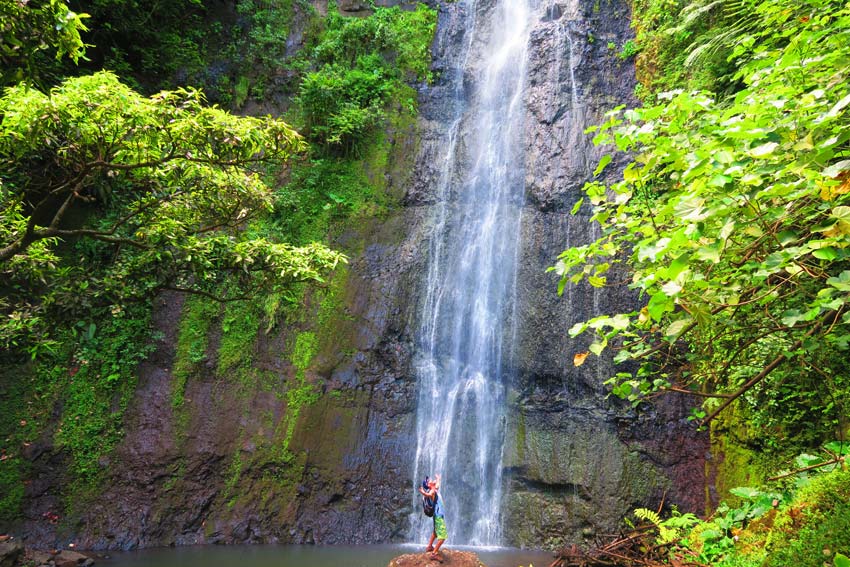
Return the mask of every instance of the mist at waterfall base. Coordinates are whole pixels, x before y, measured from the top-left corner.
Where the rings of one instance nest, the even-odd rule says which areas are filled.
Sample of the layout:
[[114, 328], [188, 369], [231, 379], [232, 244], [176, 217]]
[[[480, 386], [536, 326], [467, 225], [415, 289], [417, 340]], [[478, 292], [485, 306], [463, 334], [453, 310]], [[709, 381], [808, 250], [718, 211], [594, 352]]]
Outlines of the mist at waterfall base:
[[[393, 557], [403, 554], [421, 552], [423, 546], [400, 545], [370, 546], [268, 546], [246, 545], [242, 546], [206, 546], [153, 549], [115, 553], [107, 559], [97, 559], [96, 565], [108, 567], [194, 567], [200, 565], [210, 567], [385, 567]], [[502, 548], [498, 549], [473, 549], [487, 567], [513, 567], [533, 565], [544, 566], [551, 564], [552, 553]]]

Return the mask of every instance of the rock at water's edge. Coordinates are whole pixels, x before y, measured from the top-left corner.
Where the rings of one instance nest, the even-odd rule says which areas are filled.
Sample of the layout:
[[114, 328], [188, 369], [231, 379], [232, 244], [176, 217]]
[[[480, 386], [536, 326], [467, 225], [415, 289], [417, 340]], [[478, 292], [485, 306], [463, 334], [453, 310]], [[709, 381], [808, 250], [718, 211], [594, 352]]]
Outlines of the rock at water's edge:
[[24, 549], [22, 544], [18, 541], [10, 539], [0, 542], [0, 567], [12, 567], [17, 564], [17, 560], [23, 553]]
[[475, 553], [466, 551], [445, 550], [441, 552], [442, 556], [442, 561], [438, 561], [430, 558], [429, 554], [425, 553], [406, 554], [393, 558], [387, 566], [390, 567], [486, 567], [480, 560]]
[[52, 559], [56, 567], [88, 567], [94, 564], [94, 561], [90, 557], [74, 551], [62, 550]]

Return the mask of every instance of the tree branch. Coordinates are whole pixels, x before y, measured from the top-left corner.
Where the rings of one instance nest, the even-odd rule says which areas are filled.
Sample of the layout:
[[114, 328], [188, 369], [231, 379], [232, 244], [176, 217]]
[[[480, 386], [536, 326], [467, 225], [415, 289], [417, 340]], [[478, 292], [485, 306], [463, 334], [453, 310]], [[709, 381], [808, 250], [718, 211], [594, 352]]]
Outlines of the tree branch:
[[825, 462], [812, 465], [786, 473], [772, 477], [771, 477], [766, 480], [770, 481], [774, 481], [791, 476], [807, 471], [812, 470], [833, 464], [845, 463], [845, 457], [841, 456]]
[[[711, 422], [715, 417], [735, 400], [765, 378], [788, 358], [787, 353], [783, 353], [777, 357], [757, 375], [751, 379], [735, 392], [728, 397], [717, 409], [701, 421], [701, 426], [704, 426]], [[833, 322], [840, 316], [841, 310], [831, 312], [819, 321], [800, 339], [789, 348], [787, 352], [792, 352], [798, 349], [803, 343], [807, 339], [815, 334], [823, 325], [828, 315], [834, 314]]]

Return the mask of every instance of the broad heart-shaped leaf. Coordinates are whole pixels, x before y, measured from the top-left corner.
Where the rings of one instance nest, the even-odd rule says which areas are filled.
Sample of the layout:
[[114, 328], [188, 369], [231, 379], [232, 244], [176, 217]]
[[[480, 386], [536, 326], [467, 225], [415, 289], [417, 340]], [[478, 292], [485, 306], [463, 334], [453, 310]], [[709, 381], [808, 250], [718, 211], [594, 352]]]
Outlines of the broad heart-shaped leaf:
[[729, 490], [729, 492], [734, 495], [747, 500], [752, 500], [758, 497], [762, 493], [759, 490], [751, 487], [735, 487]]
[[569, 337], [575, 337], [584, 332], [590, 325], [586, 322], [580, 322], [573, 325], [568, 331]]
[[839, 552], [837, 552], [834, 557], [834, 567], [850, 567], [850, 558]]
[[845, 270], [837, 277], [832, 277], [827, 280], [827, 283], [831, 286], [841, 291], [850, 291], [850, 271]]
[[599, 175], [612, 160], [612, 156], [609, 154], [604, 154], [601, 159], [599, 163], [593, 173], [594, 176]]
[[652, 295], [652, 296], [646, 307], [649, 314], [652, 319], [657, 321], [660, 320], [664, 313], [669, 311], [673, 311], [674, 305], [672, 298], [659, 291]]
[[804, 468], [807, 467], [824, 462], [824, 459], [820, 456], [803, 453], [799, 455], [795, 460], [795, 464], [800, 468]]
[[831, 216], [837, 219], [840, 224], [850, 225], [850, 207], [846, 206], [837, 206], [832, 209]]
[[813, 251], [812, 255], [816, 258], [829, 261], [834, 260], [838, 257], [838, 250], [832, 247], [827, 247], [819, 249]]
[[772, 154], [778, 146], [778, 144], [774, 142], [769, 142], [751, 149], [749, 153], [754, 157], [763, 157]]
[[665, 331], [665, 336], [669, 338], [674, 339], [678, 337], [694, 320], [690, 318], [685, 318], [675, 321], [669, 325]]
[[671, 241], [670, 237], [664, 237], [648, 245], [638, 247], [638, 260], [641, 261], [648, 260], [655, 261], [658, 254], [667, 248]]
[[705, 529], [699, 532], [699, 538], [706, 542], [715, 540], [720, 539], [724, 537], [724, 533], [719, 529], [715, 529], [711, 528], [709, 529]]
[[789, 327], [793, 327], [797, 322], [803, 319], [803, 314], [797, 309], [791, 309], [784, 313], [781, 320], [783, 324]]
[[705, 200], [695, 195], [686, 195], [676, 203], [674, 210], [677, 216], [683, 220], [696, 221], [704, 219], [707, 215], [704, 209]]
[[850, 455], [850, 442], [843, 442], [833, 441], [824, 445], [824, 448], [828, 450], [837, 455], [843, 456], [844, 455]]
[[589, 347], [590, 352], [595, 353], [598, 357], [602, 353], [607, 345], [607, 339], [603, 339], [603, 340], [592, 343]]

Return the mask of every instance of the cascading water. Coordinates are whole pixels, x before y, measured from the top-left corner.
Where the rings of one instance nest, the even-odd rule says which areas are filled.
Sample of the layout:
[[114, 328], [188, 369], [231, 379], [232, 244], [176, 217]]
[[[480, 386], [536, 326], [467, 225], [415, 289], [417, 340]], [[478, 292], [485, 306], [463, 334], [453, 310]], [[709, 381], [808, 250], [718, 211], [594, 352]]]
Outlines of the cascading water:
[[[504, 443], [505, 358], [515, 331], [516, 263], [524, 198], [523, 131], [525, 112], [523, 101], [533, 0], [468, 0], [456, 8], [467, 17], [465, 51], [455, 58], [453, 120], [443, 139], [444, 159], [436, 193], [439, 199], [429, 251], [426, 292], [418, 338], [417, 372], [419, 386], [415, 478], [418, 483], [427, 474], [442, 473], [442, 489], [450, 540], [453, 544], [498, 545], [501, 541], [502, 452]], [[411, 517], [411, 538], [420, 537], [421, 515]]]

